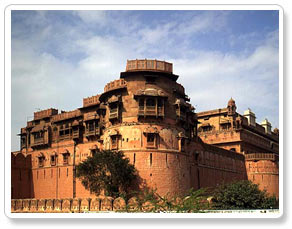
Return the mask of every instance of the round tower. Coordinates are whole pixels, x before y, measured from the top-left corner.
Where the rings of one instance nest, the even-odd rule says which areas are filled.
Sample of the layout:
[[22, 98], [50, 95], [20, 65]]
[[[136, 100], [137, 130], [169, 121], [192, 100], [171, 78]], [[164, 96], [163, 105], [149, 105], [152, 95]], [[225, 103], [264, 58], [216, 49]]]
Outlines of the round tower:
[[105, 131], [103, 135], [103, 148], [106, 150], [119, 150], [123, 152], [137, 168], [140, 177], [139, 186], [156, 189], [160, 194], [164, 195], [168, 193], [173, 194], [182, 194], [191, 188], [191, 164], [189, 158], [188, 145], [187, 140], [194, 138], [196, 121], [192, 106], [188, 103], [189, 99], [185, 93], [184, 87], [176, 82], [178, 76], [172, 73], [172, 64], [167, 62], [156, 60], [146, 60], [127, 60], [126, 72], [122, 72], [119, 79], [109, 83], [105, 87], [104, 92], [100, 97], [100, 101], [105, 104], [107, 108], [105, 118]]

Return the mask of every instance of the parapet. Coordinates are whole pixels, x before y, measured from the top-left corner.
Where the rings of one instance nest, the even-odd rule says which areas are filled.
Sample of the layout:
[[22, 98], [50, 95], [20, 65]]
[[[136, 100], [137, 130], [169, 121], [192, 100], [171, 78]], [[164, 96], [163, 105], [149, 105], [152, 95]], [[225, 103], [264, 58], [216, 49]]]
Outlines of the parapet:
[[89, 97], [87, 98], [83, 98], [83, 107], [86, 107], [99, 104], [100, 103], [99, 99], [100, 95], [96, 95], [96, 96]]
[[36, 120], [49, 117], [53, 115], [54, 115], [58, 114], [58, 110], [53, 108], [49, 108], [51, 109], [42, 110], [37, 112], [34, 112], [34, 120]]
[[123, 79], [119, 79], [117, 80], [111, 81], [110, 83], [106, 84], [105, 89], [104, 87], [104, 92], [108, 92], [109, 91], [118, 89], [123, 88], [127, 87], [126, 86], [126, 81]]
[[56, 122], [68, 119], [74, 118], [80, 116], [81, 116], [81, 111], [79, 110], [72, 110], [74, 111], [65, 112], [58, 114], [52, 117], [52, 121], [55, 122]]
[[127, 60], [126, 72], [133, 71], [149, 70], [154, 71], [160, 71], [170, 73], [172, 74], [173, 70], [173, 66], [172, 63], [164, 62], [166, 61], [154, 60], [149, 60], [145, 59], [143, 60], [139, 60], [135, 59], [137, 60]]

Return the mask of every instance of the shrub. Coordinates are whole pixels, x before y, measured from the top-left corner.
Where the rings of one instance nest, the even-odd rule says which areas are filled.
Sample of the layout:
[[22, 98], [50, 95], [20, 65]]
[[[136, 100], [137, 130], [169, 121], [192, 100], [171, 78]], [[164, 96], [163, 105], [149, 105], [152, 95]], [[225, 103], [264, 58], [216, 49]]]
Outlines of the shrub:
[[278, 208], [278, 200], [274, 197], [269, 197], [266, 192], [259, 190], [258, 185], [254, 184], [250, 181], [244, 180], [245, 181], [240, 181], [229, 184], [222, 185], [217, 188], [214, 193], [214, 201], [211, 208], [220, 209], [265, 209]]

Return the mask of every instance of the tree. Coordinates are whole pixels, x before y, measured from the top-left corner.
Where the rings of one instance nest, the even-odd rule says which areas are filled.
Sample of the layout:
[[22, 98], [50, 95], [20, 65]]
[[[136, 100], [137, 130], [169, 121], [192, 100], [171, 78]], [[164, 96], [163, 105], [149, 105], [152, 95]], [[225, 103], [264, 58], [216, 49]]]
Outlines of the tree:
[[269, 197], [265, 191], [259, 190], [258, 185], [251, 182], [251, 181], [244, 180], [236, 182], [226, 185], [222, 185], [216, 189], [214, 193], [214, 197], [213, 208], [218, 209], [265, 209], [278, 208], [278, 202], [275, 196]]
[[132, 183], [137, 177], [135, 167], [129, 163], [129, 159], [125, 157], [122, 152], [108, 151], [102, 151], [96, 153], [91, 157], [89, 157], [83, 162], [76, 166], [76, 177], [80, 179], [85, 188], [98, 195], [99, 195], [103, 189], [106, 195], [116, 197], [118, 196], [121, 191], [127, 193]]

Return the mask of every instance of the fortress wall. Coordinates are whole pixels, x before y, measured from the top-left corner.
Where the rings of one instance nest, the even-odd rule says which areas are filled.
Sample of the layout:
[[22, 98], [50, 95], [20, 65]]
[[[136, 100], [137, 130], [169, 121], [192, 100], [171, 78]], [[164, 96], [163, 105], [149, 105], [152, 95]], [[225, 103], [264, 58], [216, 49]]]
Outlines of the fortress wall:
[[[235, 157], [234, 153], [223, 150], [225, 155], [220, 148], [205, 149], [200, 144], [196, 143], [187, 144], [187, 153], [180, 152], [175, 148], [178, 147], [177, 137], [170, 140], [166, 137], [174, 136], [167, 134], [166, 128], [161, 135], [161, 141], [170, 143], [170, 145], [176, 147], [172, 150], [165, 150], [164, 148], [148, 149], [137, 148], [137, 150], [131, 149], [130, 151], [124, 150], [125, 155], [136, 168], [140, 177], [137, 185], [142, 189], [147, 188], [156, 190], [161, 195], [182, 195], [192, 188], [196, 189], [204, 187], [213, 187], [224, 182], [229, 182], [241, 179], [245, 179], [243, 168], [244, 162], [240, 156]], [[70, 160], [70, 165], [66, 166], [61, 165], [61, 156], [58, 159], [59, 167], [49, 167], [46, 163], [43, 168], [36, 167], [32, 169], [32, 175], [33, 191], [30, 196], [15, 196], [15, 198], [33, 197], [37, 199], [52, 198], [73, 198], [73, 167]], [[76, 164], [88, 157], [90, 153], [89, 144], [81, 144], [76, 146]], [[75, 197], [80, 198], [94, 198], [95, 194], [90, 194], [90, 191], [85, 189], [80, 180], [76, 179]], [[60, 153], [67, 148], [70, 153], [75, 149], [68, 147], [59, 148]], [[194, 154], [199, 153], [197, 161]], [[133, 128], [133, 132], [138, 133], [137, 129]], [[129, 147], [125, 143], [121, 146]], [[127, 127], [123, 129], [124, 134]], [[128, 139], [132, 139], [130, 134]], [[130, 140], [127, 144], [131, 144]]]
[[248, 178], [248, 179], [254, 183], [258, 184], [260, 189], [262, 190], [266, 190], [269, 195], [274, 195], [279, 198], [279, 167], [278, 163], [273, 161], [267, 160], [260, 160], [258, 161], [246, 161], [246, 167]]
[[183, 154], [176, 154], [172, 152], [156, 152], [154, 150], [149, 152], [125, 153], [126, 157], [132, 158], [130, 163], [133, 163], [133, 156], [135, 153], [135, 166], [138, 171], [141, 180], [139, 183], [140, 188], [146, 187], [152, 189], [156, 190], [161, 195], [165, 195], [169, 194], [174, 195], [180, 195], [187, 192], [191, 187], [191, 177], [190, 166], [189, 161], [187, 156]]

